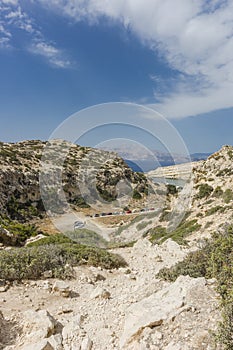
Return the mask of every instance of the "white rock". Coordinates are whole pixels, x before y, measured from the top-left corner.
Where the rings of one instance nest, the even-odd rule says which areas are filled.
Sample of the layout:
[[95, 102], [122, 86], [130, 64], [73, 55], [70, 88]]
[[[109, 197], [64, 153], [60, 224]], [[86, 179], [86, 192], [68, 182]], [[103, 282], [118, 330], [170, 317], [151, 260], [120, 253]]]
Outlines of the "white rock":
[[27, 345], [24, 347], [20, 349], [24, 350], [55, 350], [55, 349], [50, 343], [47, 339], [45, 339], [41, 341], [40, 342], [28, 345]]
[[55, 282], [52, 288], [53, 293], [54, 292], [58, 292], [64, 297], [69, 297], [71, 292], [70, 287], [68, 284], [63, 281], [58, 280], [58, 281]]
[[185, 298], [189, 291], [198, 287], [205, 286], [206, 283], [204, 278], [193, 279], [188, 276], [180, 276], [175, 282], [154, 294], [132, 305], [128, 308], [123, 333], [119, 343], [122, 349], [131, 340], [133, 336], [137, 334], [146, 327], [157, 326], [161, 325], [163, 321], [171, 319], [177, 315], [184, 304]]
[[85, 337], [82, 342], [81, 345], [81, 350], [90, 350], [92, 349], [93, 343], [90, 339], [89, 337]]
[[55, 330], [56, 320], [50, 315], [48, 311], [44, 310], [35, 311], [31, 310], [29, 310], [23, 313], [24, 323], [24, 332], [27, 333], [30, 338], [34, 337], [36, 341], [36, 339], [42, 339], [47, 337], [53, 334]]
[[63, 350], [62, 342], [62, 338], [61, 334], [57, 334], [50, 336], [48, 339], [49, 343], [51, 344], [54, 349], [55, 350]]
[[81, 331], [80, 327], [83, 319], [83, 316], [80, 315], [76, 315], [71, 318], [69, 323], [68, 323], [63, 327], [62, 332], [63, 341], [64, 349], [71, 350], [69, 349], [79, 350], [81, 345], [81, 340], [80, 335]]
[[164, 350], [184, 350], [184, 348], [182, 348], [182, 346], [178, 344], [176, 344], [173, 342], [171, 343], [170, 343], [166, 346]]
[[110, 297], [110, 291], [109, 293], [106, 289], [99, 287], [98, 287], [94, 289], [90, 296], [91, 299], [101, 298], [105, 299], [109, 299]]

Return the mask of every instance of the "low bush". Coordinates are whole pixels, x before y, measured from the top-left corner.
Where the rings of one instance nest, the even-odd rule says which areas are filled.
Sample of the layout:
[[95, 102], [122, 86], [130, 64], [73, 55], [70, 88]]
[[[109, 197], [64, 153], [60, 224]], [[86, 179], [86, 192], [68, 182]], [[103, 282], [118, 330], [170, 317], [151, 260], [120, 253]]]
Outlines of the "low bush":
[[212, 192], [213, 191], [213, 187], [211, 186], [206, 183], [204, 184], [199, 185], [199, 192], [197, 196], [197, 198], [201, 199], [204, 198], [208, 197]]
[[165, 227], [158, 226], [149, 230], [148, 234], [150, 238], [149, 238], [152, 243], [162, 243], [169, 238], [173, 239], [175, 241], [180, 244], [186, 244], [185, 239], [185, 237], [189, 235], [189, 234], [198, 230], [198, 229], [202, 226], [198, 224], [196, 219], [192, 219], [194, 220], [188, 221], [184, 220], [175, 230], [171, 231], [172, 232], [167, 231]]
[[224, 202], [228, 204], [232, 199], [233, 201], [233, 191], [230, 189], [226, 189], [226, 190], [223, 194], [223, 198]]
[[222, 197], [223, 193], [223, 191], [220, 186], [217, 186], [213, 193], [213, 196], [218, 198], [221, 197]]
[[135, 189], [134, 188], [132, 198], [136, 200], [140, 200], [142, 197], [142, 195]]
[[221, 206], [215, 206], [217, 207], [213, 207], [206, 211], [206, 216], [209, 216], [215, 214], [217, 212], [221, 213], [225, 211], [226, 208]]
[[175, 185], [169, 184], [167, 186], [166, 184], [167, 190], [167, 194], [170, 195], [175, 195], [179, 192], [178, 191]]
[[10, 220], [9, 218], [5, 217], [0, 217], [0, 226], [10, 232], [12, 236], [5, 236], [1, 235], [0, 238], [0, 243], [11, 246], [23, 246], [26, 240], [31, 237], [38, 235], [38, 234], [42, 232], [38, 230], [35, 225], [25, 224], [20, 223], [16, 221]]
[[90, 208], [90, 205], [86, 203], [84, 199], [80, 196], [76, 198], [72, 201], [72, 205], [73, 204], [79, 207], [80, 208]]
[[109, 252], [103, 249], [85, 246], [84, 245], [68, 243], [64, 243], [60, 244], [54, 244], [40, 245], [32, 247], [13, 248], [7, 251], [6, 250], [0, 251], [0, 279], [10, 280], [37, 279], [43, 277], [43, 273], [48, 270], [52, 270], [52, 277], [65, 278], [65, 265], [68, 264], [72, 266], [82, 265], [84, 264], [109, 269], [123, 267], [127, 265], [124, 259], [118, 255]]

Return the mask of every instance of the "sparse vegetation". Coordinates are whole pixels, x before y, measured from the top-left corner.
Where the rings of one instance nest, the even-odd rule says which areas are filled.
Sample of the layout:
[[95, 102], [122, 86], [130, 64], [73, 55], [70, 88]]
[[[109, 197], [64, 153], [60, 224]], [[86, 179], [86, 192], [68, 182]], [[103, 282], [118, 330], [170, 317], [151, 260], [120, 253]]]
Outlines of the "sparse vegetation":
[[165, 227], [158, 226], [149, 230], [148, 234], [149, 238], [152, 243], [163, 243], [166, 239], [170, 238], [180, 244], [186, 244], [185, 239], [185, 237], [192, 233], [193, 232], [197, 231], [201, 226], [202, 225], [198, 224], [196, 219], [194, 219], [190, 221], [183, 220], [183, 222], [174, 230], [170, 232], [167, 231]]
[[216, 278], [217, 282], [217, 290], [220, 294], [222, 299], [223, 315], [223, 319], [219, 326], [219, 329], [216, 335], [216, 339], [224, 346], [224, 350], [233, 350], [233, 340], [232, 336], [233, 332], [233, 268], [232, 264], [233, 258], [233, 225], [229, 225], [225, 229], [223, 233], [215, 233], [210, 241], [206, 241], [202, 249], [198, 251], [190, 253], [182, 262], [180, 262], [170, 269], [166, 268], [162, 269], [157, 276], [166, 280], [173, 281], [180, 275], [188, 275], [192, 277], [198, 277], [203, 276], [207, 278]]
[[[66, 278], [65, 271], [65, 265], [68, 264], [72, 266], [81, 265], [101, 266], [102, 267], [108, 269], [123, 267], [127, 265], [123, 258], [118, 255], [112, 254], [104, 249], [96, 248], [73, 243], [66, 243], [39, 245], [32, 247], [14, 248], [8, 251], [0, 251], [0, 278], [7, 280], [38, 279], [43, 277], [43, 273], [48, 270], [52, 270], [52, 277]], [[61, 236], [59, 239], [62, 240]]]
[[215, 206], [217, 207], [213, 207], [206, 211], [206, 216], [209, 216], [215, 214], [217, 212], [221, 213], [225, 211], [226, 209], [225, 207], [219, 206]]
[[223, 198], [224, 202], [228, 204], [230, 201], [233, 201], [233, 191], [230, 189], [226, 189], [226, 190], [223, 194]]
[[0, 226], [10, 232], [11, 236], [1, 235], [0, 238], [0, 242], [6, 245], [13, 246], [23, 246], [26, 240], [31, 237], [35, 236], [41, 233], [36, 227], [35, 225], [26, 224], [20, 223], [16, 221], [13, 221], [6, 217], [0, 217]]
[[202, 184], [198, 186], [199, 188], [199, 192], [197, 196], [197, 198], [201, 199], [204, 198], [208, 197], [212, 192], [213, 191], [213, 187], [209, 185], [206, 183], [204, 184]]
[[171, 212], [166, 208], [164, 208], [159, 218], [160, 223], [161, 222], [165, 221], [169, 221], [170, 220], [170, 216]]
[[143, 221], [136, 226], [136, 228], [139, 232], [140, 231], [144, 229], [149, 225], [153, 223], [152, 222], [151, 220], [149, 221]]
[[169, 185], [166, 185], [167, 189], [167, 194], [170, 195], [176, 195], [178, 192], [176, 186], [171, 184], [167, 184]]
[[132, 198], [136, 200], [140, 200], [142, 197], [142, 195], [135, 189], [134, 188]]
[[213, 196], [218, 198], [222, 196], [223, 195], [223, 191], [220, 186], [217, 186], [213, 193]]
[[232, 160], [233, 158], [233, 151], [232, 150], [228, 150], [227, 154], [228, 154], [229, 159]]

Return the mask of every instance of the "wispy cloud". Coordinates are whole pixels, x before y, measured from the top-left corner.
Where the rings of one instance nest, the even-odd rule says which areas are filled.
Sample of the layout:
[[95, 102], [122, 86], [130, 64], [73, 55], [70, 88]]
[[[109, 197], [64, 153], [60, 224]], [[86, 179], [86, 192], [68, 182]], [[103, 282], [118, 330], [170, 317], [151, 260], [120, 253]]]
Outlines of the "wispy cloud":
[[60, 68], [67, 68], [71, 67], [71, 63], [68, 59], [64, 59], [64, 55], [62, 51], [58, 49], [54, 46], [43, 41], [37, 41], [33, 43], [34, 44], [30, 47], [30, 51], [35, 54], [40, 55], [44, 57], [54, 66]]
[[233, 89], [233, 6], [232, 0], [147, 0], [142, 1], [122, 0], [90, 0], [86, 1], [80, 0], [49, 0], [37, 0], [45, 6], [49, 7], [62, 15], [68, 16], [77, 21], [85, 19], [90, 22], [97, 22], [104, 16], [111, 20], [118, 21], [135, 33], [144, 44], [148, 46], [163, 58], [172, 69], [181, 73], [173, 84], [169, 84], [169, 89], [160, 93], [158, 79], [154, 78], [156, 87], [155, 102], [154, 107], [171, 118], [177, 118], [209, 112], [218, 109], [233, 107], [232, 93]]
[[15, 28], [27, 33], [31, 36], [31, 41], [25, 49], [34, 54], [44, 57], [48, 61], [51, 66], [64, 69], [72, 67], [71, 61], [67, 59], [66, 55], [64, 53], [61, 49], [57, 48], [55, 43], [51, 44], [48, 40], [46, 40], [41, 31], [36, 24], [33, 18], [30, 17], [22, 8], [19, 0], [0, 0], [0, 48], [8, 48], [12, 46], [11, 40], [13, 37], [12, 33]]

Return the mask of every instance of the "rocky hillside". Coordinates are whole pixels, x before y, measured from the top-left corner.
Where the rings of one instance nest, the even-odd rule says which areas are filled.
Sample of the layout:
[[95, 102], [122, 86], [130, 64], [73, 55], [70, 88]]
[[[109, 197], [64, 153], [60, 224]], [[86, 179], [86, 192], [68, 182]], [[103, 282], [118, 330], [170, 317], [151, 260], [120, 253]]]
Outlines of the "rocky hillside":
[[[11, 350], [107, 350], [147, 350], [233, 350], [233, 272], [232, 268], [233, 250], [233, 146], [224, 146], [220, 151], [210, 156], [207, 160], [196, 163], [193, 172], [193, 189], [191, 193], [184, 188], [182, 196], [191, 195], [191, 205], [182, 221], [173, 231], [169, 231], [170, 215], [176, 204], [180, 192], [173, 187], [165, 194], [166, 200], [163, 208], [159, 212], [146, 213], [133, 219], [132, 222], [118, 227], [116, 233], [117, 237], [123, 237], [124, 244], [103, 250], [82, 246], [61, 235], [46, 237], [26, 247], [18, 248], [0, 247], [0, 299], [1, 303], [0, 324], [0, 349]], [[11, 233], [4, 231], [6, 236]]]
[[[65, 156], [64, 167], [57, 166], [57, 174], [62, 177], [62, 185], [68, 202], [81, 207], [87, 206], [80, 193], [79, 185], [81, 176], [79, 170], [80, 166], [90, 173], [97, 168], [96, 179], [96, 187], [102, 199], [106, 201], [111, 201], [117, 196], [116, 189], [116, 185], [120, 179], [126, 180], [130, 183], [134, 190], [142, 194], [146, 192], [147, 182], [143, 174], [139, 174], [134, 172], [126, 165], [124, 161], [115, 154], [89, 148], [82, 147], [57, 140], [52, 142], [50, 148], [49, 163], [54, 156], [53, 168], [61, 157]], [[39, 175], [42, 153], [45, 147], [49, 147], [49, 143], [34, 140], [15, 143], [0, 143], [0, 211], [11, 218], [23, 221], [39, 215], [44, 211], [39, 185]], [[57, 188], [49, 188], [50, 192], [54, 191], [50, 201], [50, 206], [53, 211], [61, 210], [63, 204], [58, 202]], [[47, 169], [47, 175], [46, 182], [50, 183], [50, 177], [54, 176], [54, 169]], [[65, 150], [69, 149], [68, 153], [62, 153], [62, 145]], [[91, 159], [87, 158], [88, 154], [91, 154]]]

